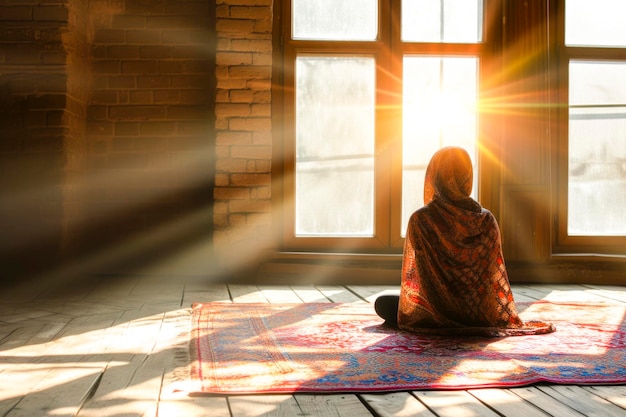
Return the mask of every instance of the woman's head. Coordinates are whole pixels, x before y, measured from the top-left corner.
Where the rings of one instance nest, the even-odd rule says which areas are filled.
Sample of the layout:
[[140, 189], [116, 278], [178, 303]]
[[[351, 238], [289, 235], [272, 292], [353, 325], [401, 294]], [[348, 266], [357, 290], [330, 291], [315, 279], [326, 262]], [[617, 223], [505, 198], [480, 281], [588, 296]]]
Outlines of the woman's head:
[[447, 201], [457, 201], [469, 198], [472, 190], [473, 180], [473, 168], [469, 154], [463, 149], [459, 147], [445, 147], [436, 152], [431, 159], [427, 168], [424, 189], [424, 204], [428, 204], [436, 195]]

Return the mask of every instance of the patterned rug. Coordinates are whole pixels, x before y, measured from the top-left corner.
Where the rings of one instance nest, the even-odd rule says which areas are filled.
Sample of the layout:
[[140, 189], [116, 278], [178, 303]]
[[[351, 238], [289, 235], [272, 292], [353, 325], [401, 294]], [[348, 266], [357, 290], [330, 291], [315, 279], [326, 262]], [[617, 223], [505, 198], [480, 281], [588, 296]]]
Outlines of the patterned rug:
[[626, 329], [624, 304], [586, 304], [538, 302], [530, 304], [517, 303], [524, 320], [546, 320], [554, 323], [558, 330], [552, 334], [501, 338], [455, 338], [418, 335], [384, 328], [373, 310], [373, 305], [365, 303], [349, 304], [240, 304], [218, 303], [197, 304], [193, 306], [190, 354], [191, 392], [225, 394], [307, 392], [312, 393], [361, 392], [379, 392], [420, 389], [463, 389], [485, 387], [511, 387], [543, 382], [562, 384], [609, 384], [626, 383]]

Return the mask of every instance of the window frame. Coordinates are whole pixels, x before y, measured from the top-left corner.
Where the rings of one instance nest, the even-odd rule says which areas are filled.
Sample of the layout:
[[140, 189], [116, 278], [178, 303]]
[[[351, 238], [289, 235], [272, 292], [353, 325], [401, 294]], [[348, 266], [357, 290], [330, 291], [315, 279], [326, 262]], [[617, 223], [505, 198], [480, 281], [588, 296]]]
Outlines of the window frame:
[[556, 90], [555, 102], [560, 104], [555, 107], [556, 119], [555, 133], [556, 141], [555, 174], [554, 179], [557, 189], [553, 194], [555, 198], [555, 230], [553, 238], [553, 253], [557, 255], [577, 254], [623, 255], [626, 244], [626, 236], [576, 235], [569, 235], [568, 228], [569, 145], [569, 61], [626, 61], [626, 48], [582, 46], [567, 46], [565, 42], [565, 14], [566, 0], [556, 0], [553, 19], [556, 35], [556, 55], [558, 84]]
[[[291, 0], [275, 0], [274, 34], [280, 34], [280, 39], [275, 39], [274, 68], [274, 90], [272, 105], [275, 142], [272, 175], [279, 180], [273, 180], [274, 222], [281, 228], [277, 234], [282, 250], [298, 252], [349, 253], [401, 253], [404, 241], [401, 230], [402, 196], [402, 61], [403, 55], [446, 56], [470, 56], [478, 58], [478, 99], [483, 96], [483, 81], [494, 66], [493, 58], [502, 29], [491, 20], [501, 14], [501, 0], [484, 0], [483, 10], [482, 41], [478, 43], [428, 43], [402, 42], [400, 34], [400, 16], [401, 0], [379, 0], [378, 38], [373, 41], [335, 41], [291, 39]], [[374, 237], [323, 237], [295, 236], [295, 174], [295, 90], [295, 60], [298, 55], [312, 55], [317, 54], [374, 56], [377, 62], [376, 79], [375, 204]], [[499, 201], [490, 186], [498, 175], [496, 164], [481, 156], [489, 151], [490, 144], [482, 143], [485, 129], [493, 129], [495, 123], [479, 111], [477, 115], [477, 168], [479, 179], [478, 200], [487, 205]]]

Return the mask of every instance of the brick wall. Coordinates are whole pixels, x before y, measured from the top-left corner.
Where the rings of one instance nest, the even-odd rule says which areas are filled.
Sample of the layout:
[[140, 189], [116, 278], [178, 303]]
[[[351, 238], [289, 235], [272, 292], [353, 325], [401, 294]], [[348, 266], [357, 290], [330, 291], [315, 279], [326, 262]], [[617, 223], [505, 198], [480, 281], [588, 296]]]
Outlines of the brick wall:
[[[197, 0], [89, 0], [90, 16], [99, 16], [93, 22], [93, 36], [91, 47], [93, 85], [87, 107], [85, 160], [87, 169], [80, 179], [74, 201], [75, 209], [71, 221], [70, 246], [84, 254], [91, 263], [101, 260], [96, 269], [111, 272], [141, 269], [158, 264], [168, 265], [173, 258], [202, 244], [204, 260], [210, 258], [214, 139], [214, 23], [214, 9], [211, 1]], [[199, 274], [206, 273], [205, 265], [186, 265]], [[191, 273], [174, 268], [173, 273]]]
[[[0, 152], [0, 252], [4, 278], [58, 271], [62, 273], [135, 271], [148, 265], [168, 265], [174, 272], [203, 274], [211, 267], [212, 217], [215, 141], [214, 133], [215, 63], [215, 3], [204, 0], [0, 0]], [[174, 267], [186, 259], [187, 272]], [[39, 261], [41, 268], [27, 268]]]
[[[255, 261], [273, 246], [271, 227], [271, 169], [272, 149], [271, 116], [272, 34], [272, 0], [0, 0], [0, 127], [4, 131], [0, 143], [0, 217], [3, 229], [0, 240], [1, 255], [16, 266], [8, 275], [19, 275], [33, 259], [48, 259], [43, 268], [50, 269], [61, 259], [74, 269], [108, 273], [136, 271], [164, 266], [174, 273], [205, 274], [231, 272]], [[187, 270], [178, 268], [183, 259]]]
[[227, 268], [243, 268], [247, 265], [253, 267], [258, 258], [263, 256], [264, 250], [272, 247], [271, 232], [271, 166], [272, 150], [271, 117], [272, 31], [272, 0], [217, 0], [217, 49], [216, 144], [215, 233], [215, 243], [220, 253], [220, 258]]
[[48, 268], [57, 262], [60, 252], [63, 223], [62, 184], [66, 159], [64, 143], [67, 130], [64, 119], [67, 102], [67, 75], [65, 69], [67, 54], [62, 41], [62, 33], [66, 30], [68, 17], [67, 0], [1, 0], [0, 5], [0, 258], [2, 282], [18, 278], [23, 274]]

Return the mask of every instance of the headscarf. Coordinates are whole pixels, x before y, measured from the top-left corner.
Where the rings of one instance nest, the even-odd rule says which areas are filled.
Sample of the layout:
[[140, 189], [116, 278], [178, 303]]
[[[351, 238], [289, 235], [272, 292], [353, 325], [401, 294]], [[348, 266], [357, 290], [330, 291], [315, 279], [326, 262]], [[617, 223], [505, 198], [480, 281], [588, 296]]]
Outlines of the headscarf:
[[403, 257], [401, 290], [398, 317], [398, 327], [410, 331], [440, 334], [471, 334], [493, 336], [520, 334], [547, 333], [555, 330], [552, 325], [540, 322], [523, 322], [518, 315], [503, 258], [499, 230], [495, 217], [470, 196], [473, 182], [473, 170], [470, 157], [464, 149], [456, 147], [445, 147], [434, 154], [426, 170], [424, 197], [425, 206], [413, 213], [408, 223]]

